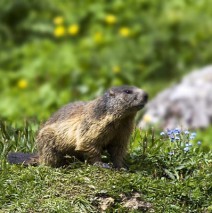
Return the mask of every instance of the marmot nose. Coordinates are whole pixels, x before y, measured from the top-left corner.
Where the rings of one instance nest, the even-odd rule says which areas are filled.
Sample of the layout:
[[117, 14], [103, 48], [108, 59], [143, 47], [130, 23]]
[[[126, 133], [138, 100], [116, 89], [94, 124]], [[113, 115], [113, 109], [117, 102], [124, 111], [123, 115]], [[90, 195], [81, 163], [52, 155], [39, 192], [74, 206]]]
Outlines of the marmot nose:
[[146, 103], [148, 100], [148, 94], [145, 92], [143, 95], [143, 99]]

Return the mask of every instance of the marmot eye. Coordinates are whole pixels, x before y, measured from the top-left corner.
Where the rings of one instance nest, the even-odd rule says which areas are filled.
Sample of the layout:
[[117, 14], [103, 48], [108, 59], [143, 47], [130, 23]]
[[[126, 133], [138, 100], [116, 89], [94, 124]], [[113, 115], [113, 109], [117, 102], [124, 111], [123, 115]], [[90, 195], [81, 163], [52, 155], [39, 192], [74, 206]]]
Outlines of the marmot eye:
[[134, 92], [131, 90], [124, 90], [124, 93], [128, 94], [132, 94]]

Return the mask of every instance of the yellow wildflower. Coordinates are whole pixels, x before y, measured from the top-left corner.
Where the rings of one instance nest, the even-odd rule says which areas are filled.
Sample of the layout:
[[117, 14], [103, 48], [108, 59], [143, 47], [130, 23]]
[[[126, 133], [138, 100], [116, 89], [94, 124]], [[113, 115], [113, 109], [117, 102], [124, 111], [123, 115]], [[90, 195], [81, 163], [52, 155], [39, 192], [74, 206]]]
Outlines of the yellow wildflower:
[[103, 36], [101, 32], [96, 32], [93, 37], [94, 41], [97, 43], [101, 43], [103, 40]]
[[75, 24], [71, 24], [73, 25], [70, 25], [68, 29], [68, 33], [73, 36], [77, 35], [79, 33], [79, 29], [80, 31], [79, 25]]
[[152, 119], [150, 115], [149, 114], [145, 114], [143, 118], [143, 121], [147, 123], [150, 123]]
[[61, 37], [65, 35], [65, 27], [63, 26], [57, 26], [54, 30], [54, 36], [57, 37]]
[[115, 73], [120, 73], [121, 69], [119, 66], [113, 66], [112, 71]]
[[27, 88], [28, 86], [28, 81], [24, 79], [20, 79], [17, 84], [18, 88], [23, 89]]
[[116, 16], [113, 15], [113, 14], [109, 14], [105, 17], [105, 21], [107, 24], [111, 24], [111, 25], [116, 23], [117, 20]]
[[129, 37], [130, 33], [131, 33], [129, 28], [127, 27], [123, 27], [119, 29], [119, 34], [123, 37]]
[[55, 25], [60, 25], [64, 23], [64, 18], [62, 16], [58, 16], [54, 18], [53, 21]]

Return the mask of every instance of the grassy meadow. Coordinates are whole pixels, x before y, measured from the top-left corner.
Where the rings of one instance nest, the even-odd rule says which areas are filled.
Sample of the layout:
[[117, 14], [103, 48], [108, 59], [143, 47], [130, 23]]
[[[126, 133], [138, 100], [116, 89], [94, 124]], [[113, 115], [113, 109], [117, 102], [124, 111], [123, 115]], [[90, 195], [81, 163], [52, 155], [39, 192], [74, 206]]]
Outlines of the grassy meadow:
[[[209, 212], [212, 210], [211, 201], [211, 152], [203, 152], [202, 143], [198, 140], [198, 136], [195, 132], [183, 131], [178, 129], [170, 130], [166, 132], [157, 133], [153, 130], [142, 132], [136, 129], [131, 139], [130, 151], [126, 159], [128, 169], [119, 171], [112, 169], [107, 169], [89, 165], [76, 160], [72, 161], [68, 167], [60, 168], [53, 168], [42, 166], [34, 167], [32, 166], [26, 167], [22, 165], [10, 165], [5, 161], [7, 153], [11, 150], [25, 152], [34, 152], [34, 132], [28, 124], [22, 128], [12, 128], [1, 122], [1, 131], [0, 135], [1, 143], [1, 173], [0, 180], [1, 192], [0, 205], [1, 207], [0, 212], [112, 212]], [[109, 163], [107, 155], [103, 156], [104, 162]]]

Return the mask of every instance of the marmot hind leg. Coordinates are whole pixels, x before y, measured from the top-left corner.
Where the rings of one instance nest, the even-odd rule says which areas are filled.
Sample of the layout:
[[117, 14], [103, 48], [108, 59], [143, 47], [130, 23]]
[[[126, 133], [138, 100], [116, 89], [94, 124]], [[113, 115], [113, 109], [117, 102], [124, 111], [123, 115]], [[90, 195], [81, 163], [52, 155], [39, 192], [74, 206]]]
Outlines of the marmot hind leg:
[[57, 149], [56, 141], [56, 137], [54, 133], [54, 130], [50, 129], [47, 129], [39, 134], [36, 140], [37, 140], [37, 143], [39, 155], [39, 163], [45, 165], [53, 167], [59, 167], [64, 165], [66, 160], [65, 159], [64, 154]]

